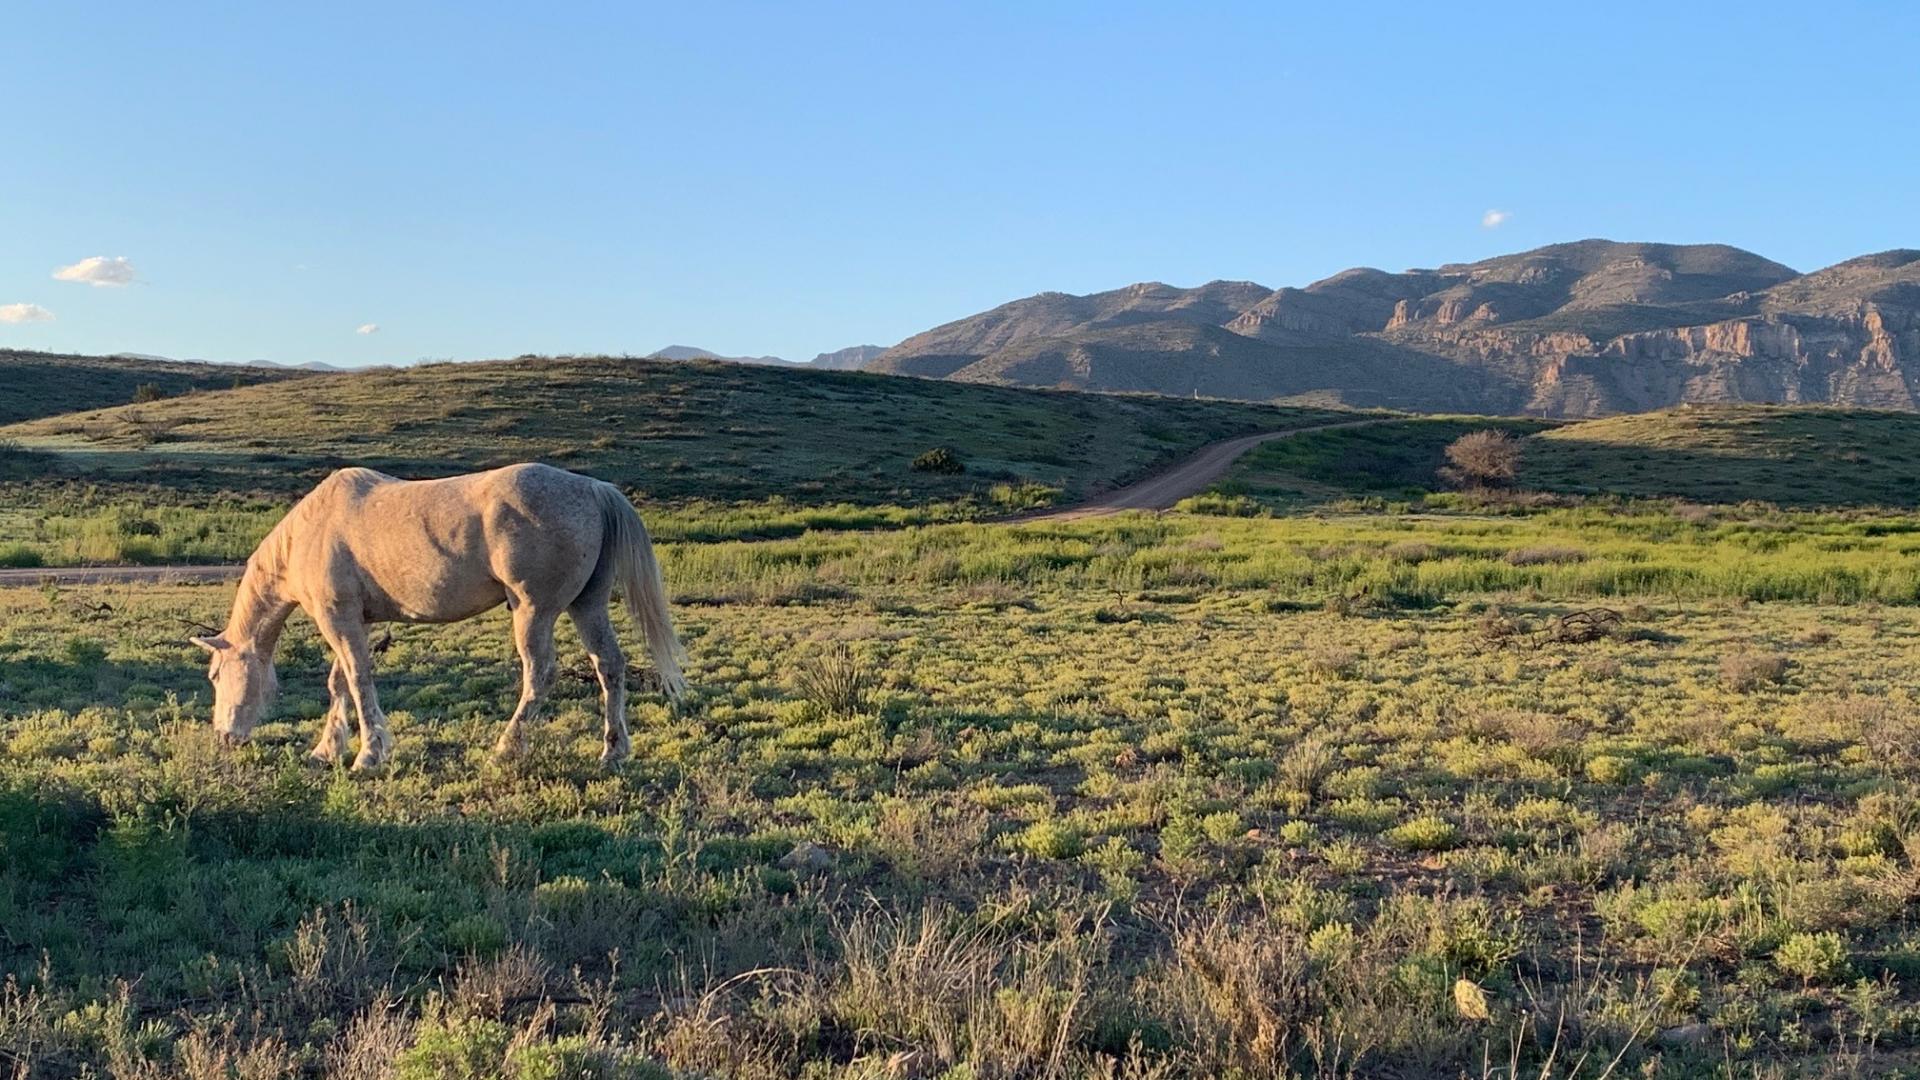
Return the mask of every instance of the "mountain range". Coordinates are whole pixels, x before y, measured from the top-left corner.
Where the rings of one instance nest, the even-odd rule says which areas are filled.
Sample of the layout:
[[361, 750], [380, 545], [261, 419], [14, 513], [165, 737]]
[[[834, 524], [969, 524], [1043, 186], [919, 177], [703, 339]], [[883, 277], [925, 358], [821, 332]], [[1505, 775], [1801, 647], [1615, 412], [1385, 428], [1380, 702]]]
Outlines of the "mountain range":
[[672, 345], [647, 355], [647, 359], [683, 361], [698, 360], [776, 366], [803, 366], [827, 370], [860, 370], [885, 350], [882, 346], [862, 345], [818, 354], [810, 361], [803, 363], [772, 355], [755, 357], [727, 356], [694, 346]]
[[1909, 410], [1920, 408], [1920, 250], [1888, 250], [1806, 274], [1734, 247], [1584, 240], [1475, 262], [1393, 273], [1358, 267], [1298, 289], [1219, 280], [1190, 289], [1150, 282], [1085, 296], [1046, 292], [933, 328], [887, 349], [863, 365], [871, 371], [992, 384], [1393, 407], [1402, 409], [1578, 417], [1650, 410], [1690, 402], [1828, 403]]

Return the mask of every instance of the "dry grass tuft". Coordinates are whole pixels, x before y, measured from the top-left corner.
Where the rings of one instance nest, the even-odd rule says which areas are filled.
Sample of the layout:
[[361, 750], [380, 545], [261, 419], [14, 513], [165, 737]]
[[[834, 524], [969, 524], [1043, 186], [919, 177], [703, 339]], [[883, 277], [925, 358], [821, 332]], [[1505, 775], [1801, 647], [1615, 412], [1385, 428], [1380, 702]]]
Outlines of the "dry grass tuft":
[[1754, 691], [1765, 686], [1784, 682], [1791, 667], [1791, 661], [1783, 654], [1742, 651], [1722, 656], [1719, 665], [1720, 683], [1729, 690], [1742, 693]]

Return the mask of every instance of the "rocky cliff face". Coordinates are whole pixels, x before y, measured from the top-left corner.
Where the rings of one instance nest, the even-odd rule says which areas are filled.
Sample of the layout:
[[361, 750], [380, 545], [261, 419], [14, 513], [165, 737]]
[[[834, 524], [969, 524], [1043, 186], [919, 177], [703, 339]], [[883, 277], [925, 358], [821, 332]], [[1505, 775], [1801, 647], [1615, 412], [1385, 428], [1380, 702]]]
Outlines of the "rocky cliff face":
[[1397, 273], [1358, 268], [1303, 288], [1265, 290], [1247, 283], [1220, 283], [1185, 291], [1151, 283], [1087, 297], [1044, 294], [929, 331], [882, 353], [872, 369], [992, 382], [1267, 399], [1302, 396], [1421, 409], [1461, 409], [1581, 417], [1710, 402], [1826, 403], [1920, 410], [1920, 251], [1889, 251], [1803, 275], [1745, 251], [1717, 245], [1683, 246], [1582, 241], [1474, 263]]
[[829, 352], [819, 353], [810, 362], [812, 367], [825, 370], [859, 370], [864, 368], [885, 351], [884, 347], [872, 345], [858, 345]]
[[1748, 316], [1609, 335], [1499, 328], [1483, 318], [1450, 323], [1441, 311], [1423, 333], [1396, 335], [1391, 324], [1385, 334], [1406, 344], [1499, 371], [1526, 394], [1516, 407], [1545, 415], [1588, 416], [1663, 408], [1679, 403], [1758, 402], [1788, 404], [1824, 403], [1909, 410], [1920, 409], [1920, 307], [1896, 301], [1866, 301], [1821, 313], [1779, 308]]

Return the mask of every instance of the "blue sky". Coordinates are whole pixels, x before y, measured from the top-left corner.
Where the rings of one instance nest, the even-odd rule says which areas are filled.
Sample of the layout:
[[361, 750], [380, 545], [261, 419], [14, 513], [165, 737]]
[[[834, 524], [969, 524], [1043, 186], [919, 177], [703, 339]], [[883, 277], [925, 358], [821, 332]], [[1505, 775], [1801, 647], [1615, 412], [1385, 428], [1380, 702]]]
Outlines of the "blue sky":
[[[1566, 5], [1092, 4], [523, 5], [35, 3], [10, 5], [0, 47], [5, 157], [0, 180], [0, 316], [0, 347], [360, 364], [553, 352], [643, 352], [671, 343], [799, 358], [854, 343], [888, 344], [925, 327], [1040, 290], [1093, 291], [1148, 278], [1189, 285], [1220, 277], [1299, 285], [1352, 265], [1429, 266], [1582, 237], [1736, 243], [1804, 270], [1890, 246], [1920, 246], [1920, 141], [1914, 138], [1920, 6], [1907, 3]], [[126, 259], [130, 285], [55, 279], [54, 271], [95, 256]]]

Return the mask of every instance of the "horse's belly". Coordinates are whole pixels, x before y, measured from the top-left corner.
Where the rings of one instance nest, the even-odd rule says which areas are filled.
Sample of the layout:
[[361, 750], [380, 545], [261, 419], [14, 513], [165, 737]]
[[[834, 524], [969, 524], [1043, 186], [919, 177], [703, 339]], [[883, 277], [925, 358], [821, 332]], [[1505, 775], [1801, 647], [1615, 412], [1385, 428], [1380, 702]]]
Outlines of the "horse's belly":
[[473, 617], [500, 605], [506, 600], [505, 590], [496, 582], [488, 581], [482, 584], [432, 586], [395, 590], [369, 604], [369, 620], [418, 623], [449, 623]]

